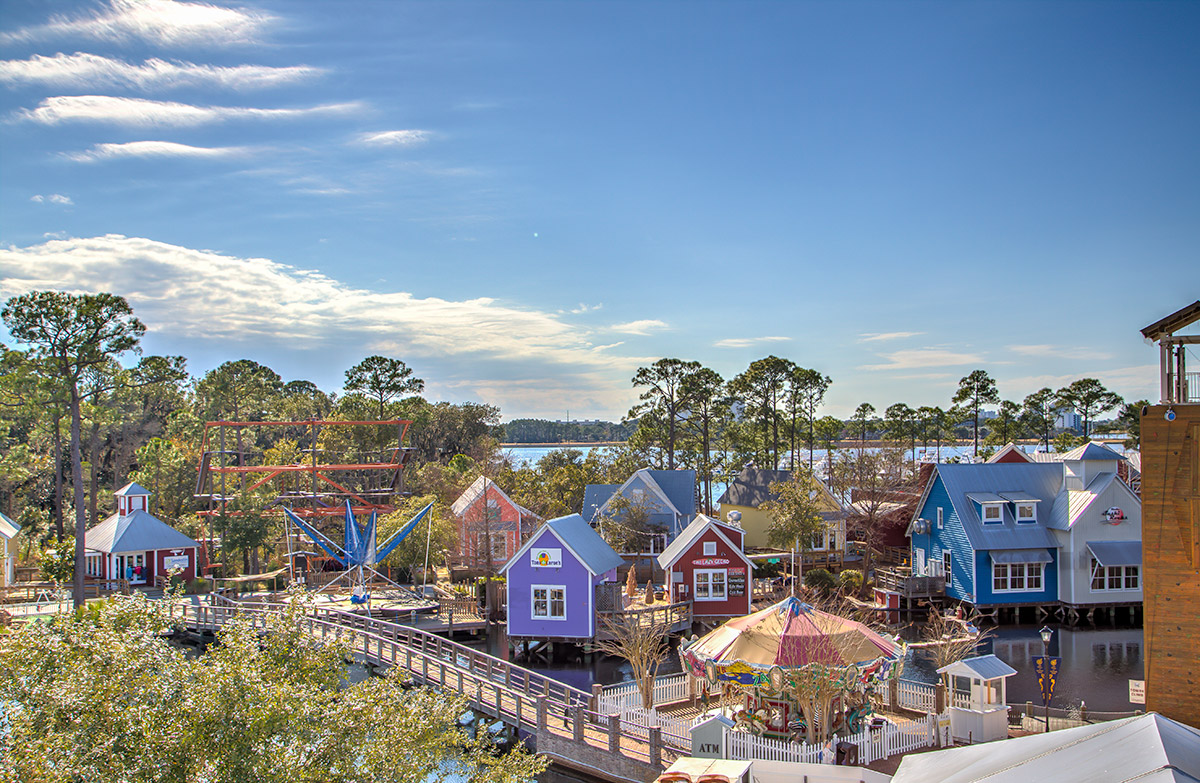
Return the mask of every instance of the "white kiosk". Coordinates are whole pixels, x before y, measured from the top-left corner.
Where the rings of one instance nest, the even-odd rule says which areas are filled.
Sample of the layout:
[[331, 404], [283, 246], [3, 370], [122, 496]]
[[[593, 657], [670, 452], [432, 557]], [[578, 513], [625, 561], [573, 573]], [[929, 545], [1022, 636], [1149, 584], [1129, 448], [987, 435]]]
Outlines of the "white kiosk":
[[936, 670], [943, 678], [950, 703], [951, 733], [954, 740], [971, 743], [1005, 739], [1008, 735], [1008, 706], [1006, 702], [1005, 679], [1018, 672], [992, 654], [958, 661]]

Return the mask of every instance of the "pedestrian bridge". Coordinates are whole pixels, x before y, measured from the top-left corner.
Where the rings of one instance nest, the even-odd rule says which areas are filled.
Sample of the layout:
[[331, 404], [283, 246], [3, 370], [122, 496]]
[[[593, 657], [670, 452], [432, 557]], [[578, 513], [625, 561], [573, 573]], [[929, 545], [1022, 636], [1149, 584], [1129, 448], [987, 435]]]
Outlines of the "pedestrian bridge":
[[[377, 668], [399, 667], [417, 682], [466, 697], [472, 709], [498, 719], [533, 736], [536, 750], [555, 762], [610, 781], [641, 783], [652, 780], [678, 756], [690, 752], [690, 737], [678, 736], [657, 726], [640, 725], [614, 715], [599, 714], [601, 685], [588, 692], [421, 629], [338, 609], [307, 607], [299, 621], [304, 631], [319, 639], [337, 640], [348, 645], [356, 659]], [[209, 604], [173, 604], [170, 613], [189, 629], [217, 631], [225, 624], [239, 619], [265, 630], [272, 615], [280, 615], [286, 606], [277, 603], [237, 602], [215, 595]]]

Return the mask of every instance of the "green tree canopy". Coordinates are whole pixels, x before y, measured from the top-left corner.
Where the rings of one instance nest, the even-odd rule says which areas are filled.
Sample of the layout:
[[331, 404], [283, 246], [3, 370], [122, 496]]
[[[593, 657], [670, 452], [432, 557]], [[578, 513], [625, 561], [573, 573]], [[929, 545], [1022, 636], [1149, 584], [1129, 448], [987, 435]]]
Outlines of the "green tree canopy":
[[1122, 404], [1122, 398], [1102, 385], [1100, 381], [1094, 378], [1082, 378], [1061, 389], [1056, 392], [1056, 401], [1058, 405], [1071, 408], [1083, 416], [1083, 438], [1088, 438], [1090, 434], [1090, 422], [1092, 417], [1111, 410]]
[[422, 393], [425, 385], [423, 380], [413, 376], [413, 370], [400, 360], [377, 355], [365, 358], [358, 364], [346, 371], [345, 392], [362, 394], [377, 402], [377, 419], [385, 419], [386, 403], [405, 395]]
[[952, 399], [954, 404], [971, 416], [973, 423], [973, 438], [974, 454], [978, 456], [979, 442], [979, 422], [982, 409], [985, 404], [993, 404], [999, 402], [999, 395], [995, 381], [988, 374], [985, 370], [980, 369], [972, 372], [960, 380], [958, 389]]

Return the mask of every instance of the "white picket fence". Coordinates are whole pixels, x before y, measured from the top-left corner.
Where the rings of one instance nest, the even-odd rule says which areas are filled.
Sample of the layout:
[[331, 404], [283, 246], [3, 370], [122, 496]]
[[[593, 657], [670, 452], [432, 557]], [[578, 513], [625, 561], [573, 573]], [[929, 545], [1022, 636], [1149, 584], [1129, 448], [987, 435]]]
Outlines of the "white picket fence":
[[[828, 747], [835, 749], [839, 742], [851, 742], [859, 747], [859, 764], [867, 765], [876, 760], [936, 744], [936, 718], [932, 714], [918, 720], [896, 723], [887, 723], [883, 727], [843, 738], [834, 737]], [[747, 732], [730, 730], [726, 732], [728, 757], [737, 760], [760, 760], [805, 763], [820, 763], [823, 746], [759, 737]]]
[[[936, 708], [936, 685], [902, 679], [898, 681], [897, 696], [900, 707], [920, 712], [933, 713]], [[951, 706], [966, 708], [970, 707], [970, 698], [968, 694], [953, 692], [949, 692]], [[875, 683], [873, 694], [883, 704], [888, 702], [889, 682], [884, 681]]]
[[[599, 698], [597, 712], [603, 715], [624, 712], [629, 709], [642, 708], [642, 701], [636, 682], [625, 682], [603, 687]], [[682, 673], [657, 677], [654, 684], [652, 700], [652, 707], [686, 700], [688, 696], [687, 683], [687, 675]]]
[[649, 728], [659, 727], [661, 740], [664, 746], [686, 753], [691, 753], [691, 719], [683, 718], [674, 718], [660, 714], [652, 708], [648, 710], [640, 707], [626, 709], [620, 715], [621, 724], [625, 731], [645, 741], [649, 740]]

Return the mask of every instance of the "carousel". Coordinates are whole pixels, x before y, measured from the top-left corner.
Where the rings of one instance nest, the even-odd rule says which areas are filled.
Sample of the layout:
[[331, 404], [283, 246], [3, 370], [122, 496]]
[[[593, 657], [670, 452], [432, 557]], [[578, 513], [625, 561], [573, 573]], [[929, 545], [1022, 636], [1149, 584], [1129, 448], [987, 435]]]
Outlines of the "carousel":
[[822, 743], [834, 734], [848, 735], [861, 731], [872, 713], [869, 695], [875, 684], [900, 677], [904, 650], [902, 645], [856, 621], [816, 609], [793, 596], [766, 609], [727, 622], [706, 635], [679, 648], [684, 671], [695, 679], [693, 692], [701, 693], [703, 700], [714, 700], [733, 717], [735, 724], [758, 735]]

